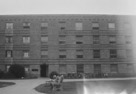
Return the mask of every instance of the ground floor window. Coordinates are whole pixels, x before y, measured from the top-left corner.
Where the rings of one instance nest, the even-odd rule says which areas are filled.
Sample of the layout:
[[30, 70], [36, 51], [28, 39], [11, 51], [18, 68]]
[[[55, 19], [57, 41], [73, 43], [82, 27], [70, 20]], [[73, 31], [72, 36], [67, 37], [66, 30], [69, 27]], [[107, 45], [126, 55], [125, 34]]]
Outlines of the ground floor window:
[[82, 64], [77, 64], [77, 73], [84, 73], [84, 65]]
[[132, 64], [127, 64], [127, 70], [129, 73], [133, 73], [134, 71], [134, 65]]
[[59, 73], [62, 74], [66, 74], [67, 73], [66, 69], [67, 70], [66, 64], [60, 64], [59, 67]]
[[97, 73], [101, 73], [101, 64], [94, 64], [94, 73], [99, 74]]
[[112, 64], [111, 63], [110, 68], [111, 73], [117, 73], [118, 71], [118, 65], [116, 64]]

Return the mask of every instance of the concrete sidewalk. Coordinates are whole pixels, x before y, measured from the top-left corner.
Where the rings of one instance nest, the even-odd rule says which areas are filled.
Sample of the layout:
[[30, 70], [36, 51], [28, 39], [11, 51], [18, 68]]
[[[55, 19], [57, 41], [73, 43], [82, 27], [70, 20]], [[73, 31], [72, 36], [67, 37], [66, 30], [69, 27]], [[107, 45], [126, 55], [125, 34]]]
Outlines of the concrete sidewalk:
[[[2, 88], [0, 88], [0, 94], [46, 94], [44, 93], [40, 93], [34, 90], [35, 87], [41, 84], [45, 83], [45, 81], [49, 81], [49, 79], [45, 78], [40, 78], [36, 79], [32, 79], [20, 80], [0, 80], [1, 83], [2, 81], [5, 82], [13, 82], [17, 84], [10, 86]], [[64, 79], [65, 82], [78, 81], [93, 81], [108, 80], [106, 81], [111, 80], [135, 80], [136, 78], [101, 78], [103, 79], [99, 78], [97, 79]]]
[[47, 79], [32, 79], [28, 80], [0, 80], [0, 81], [7, 82], [13, 82], [17, 83], [14, 85], [2, 88], [0, 88], [0, 94], [42, 94], [44, 93], [40, 93], [34, 90], [35, 87], [41, 84], [45, 83], [46, 80], [49, 80]]

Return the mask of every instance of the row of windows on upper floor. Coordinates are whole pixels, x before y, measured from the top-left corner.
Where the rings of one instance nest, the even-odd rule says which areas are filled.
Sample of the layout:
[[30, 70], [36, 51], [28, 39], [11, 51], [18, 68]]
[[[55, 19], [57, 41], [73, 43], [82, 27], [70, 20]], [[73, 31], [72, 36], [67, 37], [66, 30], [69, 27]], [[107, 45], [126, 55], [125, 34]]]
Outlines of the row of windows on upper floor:
[[[77, 23], [75, 23], [75, 30], [83, 30], [83, 23], [79, 22]], [[96, 22], [93, 22], [91, 26], [93, 30], [98, 30], [100, 27], [100, 23]], [[116, 27], [115, 23], [113, 22], [109, 22], [107, 25], [108, 29], [115, 29]], [[6, 29], [13, 29], [14, 28], [13, 23], [6, 23]], [[26, 22], [28, 23], [23, 23], [23, 25], [22, 25], [24, 29], [30, 29], [30, 25], [31, 27], [30, 23]], [[47, 29], [48, 27], [48, 23], [44, 23], [46, 22], [40, 24], [42, 25], [40, 26], [42, 30], [43, 29]], [[66, 26], [64, 22], [63, 25], [61, 22], [60, 27], [61, 30], [66, 30]], [[130, 24], [125, 23], [124, 26], [126, 28], [130, 26]]]
[[[108, 50], [109, 56], [109, 58], [118, 58], [118, 50], [116, 49], [110, 49]], [[94, 59], [97, 58], [101, 58], [102, 53], [103, 54], [101, 50], [97, 49], [93, 49], [95, 50], [92, 50], [92, 54]], [[66, 58], [67, 58], [67, 50], [63, 49], [62, 49], [60, 50], [59, 51], [59, 58], [63, 58], [61, 59]], [[76, 54], [76, 58], [84, 58], [83, 51], [83, 49], [77, 49], [75, 53]], [[30, 57], [30, 53], [29, 50], [24, 50], [22, 51], [23, 57], [24, 58], [29, 58]], [[41, 58], [48, 58], [48, 50], [41, 50]], [[11, 50], [6, 50], [6, 57], [9, 58], [13, 57], [13, 51]], [[130, 57], [132, 56], [132, 51], [130, 49], [126, 49], [125, 51], [127, 56]], [[121, 55], [123, 55], [122, 53]]]
[[[111, 35], [107, 36], [109, 38], [107, 38], [109, 42], [109, 44], [113, 44], [117, 43], [118, 40], [117, 39], [116, 35]], [[92, 38], [93, 44], [100, 44], [101, 42], [101, 40], [100, 35], [93, 35]], [[76, 35], [75, 38], [76, 36], [77, 40], [75, 40], [75, 44], [84, 44], [83, 41], [83, 35]], [[59, 44], [66, 44], [66, 40], [67, 41], [65, 38], [67, 37], [64, 35], [60, 35], [59, 38]], [[29, 44], [30, 42], [30, 37], [28, 36], [24, 36], [23, 35], [22, 40], [24, 44]], [[124, 37], [126, 44], [131, 44], [132, 39], [131, 36], [125, 36], [125, 39]], [[44, 43], [48, 43], [48, 36], [47, 35], [45, 36], [41, 36], [41, 42]], [[13, 43], [13, 37], [11, 36], [6, 36], [6, 43]]]

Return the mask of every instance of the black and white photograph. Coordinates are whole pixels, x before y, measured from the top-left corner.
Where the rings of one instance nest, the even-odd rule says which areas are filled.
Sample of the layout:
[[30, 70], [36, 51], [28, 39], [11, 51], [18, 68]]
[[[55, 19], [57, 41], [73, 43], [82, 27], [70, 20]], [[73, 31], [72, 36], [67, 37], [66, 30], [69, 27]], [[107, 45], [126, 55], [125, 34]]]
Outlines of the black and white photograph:
[[0, 0], [0, 94], [136, 94], [136, 0]]

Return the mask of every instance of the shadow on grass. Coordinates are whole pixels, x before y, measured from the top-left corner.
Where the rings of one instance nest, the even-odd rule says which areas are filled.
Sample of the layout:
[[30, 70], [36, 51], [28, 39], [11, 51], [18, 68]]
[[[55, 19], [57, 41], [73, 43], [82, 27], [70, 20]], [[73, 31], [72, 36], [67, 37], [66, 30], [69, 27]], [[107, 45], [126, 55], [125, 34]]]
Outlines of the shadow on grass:
[[8, 86], [15, 85], [15, 83], [11, 82], [0, 82], [0, 88], [7, 87]]
[[[49, 86], [45, 86], [45, 84], [42, 84], [36, 87], [35, 90], [42, 93], [49, 94], [85, 94], [83, 93], [84, 91], [84, 85], [86, 88], [88, 93], [89, 91], [89, 94], [134, 94], [135, 91], [136, 93], [136, 80], [117, 80], [115, 81], [89, 81], [81, 82], [83, 81], [75, 82], [64, 82], [63, 85], [63, 91], [54, 91], [56, 92], [51, 91], [50, 87]], [[125, 93], [121, 93], [123, 92], [125, 91]], [[97, 93], [100, 92], [102, 93]]]

